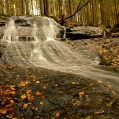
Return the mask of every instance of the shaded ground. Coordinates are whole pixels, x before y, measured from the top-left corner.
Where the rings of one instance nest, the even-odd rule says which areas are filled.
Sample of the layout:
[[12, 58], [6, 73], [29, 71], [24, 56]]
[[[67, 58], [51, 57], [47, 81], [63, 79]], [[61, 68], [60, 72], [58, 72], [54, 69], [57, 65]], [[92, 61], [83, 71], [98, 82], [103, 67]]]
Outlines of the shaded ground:
[[[9, 65], [5, 64], [6, 65], [0, 65], [0, 119], [5, 119], [9, 118], [16, 119], [118, 119], [119, 115], [118, 111], [119, 109], [119, 92], [117, 83], [111, 83], [114, 81], [105, 80], [103, 83], [102, 79], [92, 80], [87, 78], [87, 79], [77, 75], [63, 73], [40, 68], [26, 68]], [[107, 48], [103, 47], [105, 44], [103, 39], [92, 39], [84, 41], [86, 45], [94, 50], [100, 51], [102, 57], [107, 56], [111, 56], [106, 53], [101, 51]], [[111, 65], [104, 66], [105, 69], [112, 70], [116, 70], [118, 73], [118, 62], [114, 66], [112, 62]], [[68, 43], [74, 48], [79, 46], [76, 46], [76, 41]], [[117, 51], [118, 47], [117, 45], [109, 48], [113, 48], [112, 55], [113, 56], [113, 52]], [[112, 53], [111, 52], [108, 48], [108, 53]], [[115, 57], [118, 57], [118, 54], [115, 54]], [[113, 65], [113, 68], [109, 67]], [[108, 45], [111, 43], [113, 42], [109, 42]], [[94, 47], [92, 47], [92, 43]], [[116, 61], [110, 60], [114, 62]]]
[[[99, 80], [95, 81], [87, 79], [85, 79], [82, 77], [74, 75], [57, 72], [41, 69], [32, 69], [34, 68], [25, 69], [8, 65], [4, 65], [6, 66], [1, 66], [1, 85], [7, 85], [11, 87], [12, 86], [15, 93], [16, 94], [12, 95], [14, 101], [12, 105], [13, 109], [8, 111], [3, 115], [4, 114], [1, 114], [1, 118], [5, 118], [10, 116], [10, 114], [14, 117], [18, 118], [19, 119], [23, 118], [26, 119], [48, 119], [48, 118], [52, 119], [57, 118], [62, 119], [66, 118], [67, 119], [81, 119], [85, 118], [94, 119], [118, 119], [119, 117], [118, 111], [119, 109], [119, 92], [113, 90], [113, 85], [110, 84], [110, 82], [106, 82], [105, 84], [101, 81]], [[7, 107], [7, 104], [2, 105], [5, 106]], [[11, 97], [11, 95], [8, 96]]]

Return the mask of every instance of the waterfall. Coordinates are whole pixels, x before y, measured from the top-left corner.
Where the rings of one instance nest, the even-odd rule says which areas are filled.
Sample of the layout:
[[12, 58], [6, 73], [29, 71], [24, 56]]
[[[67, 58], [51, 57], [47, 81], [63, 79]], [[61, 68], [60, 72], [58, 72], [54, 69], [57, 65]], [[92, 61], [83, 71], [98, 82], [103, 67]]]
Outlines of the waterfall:
[[[100, 60], [99, 55], [95, 52], [89, 49], [81, 40], [77, 42], [77, 46], [74, 50], [71, 45], [67, 44], [64, 42], [56, 40], [56, 37], [62, 28], [59, 24], [54, 21], [53, 19], [45, 17], [38, 17], [34, 16], [36, 17], [21, 17], [26, 20], [27, 20], [32, 24], [31, 26], [26, 28], [24, 27], [19, 27], [19, 28], [15, 26], [14, 19], [10, 20], [10, 21], [6, 27], [6, 29], [4, 33], [3, 41], [8, 41], [8, 44], [11, 44], [7, 45], [1, 60], [1, 63], [5, 64], [4, 63], [17, 65], [23, 67], [35, 67], [40, 68], [40, 67], [52, 70], [56, 70], [62, 72], [74, 74], [83, 76], [84, 77], [94, 79], [119, 79], [117, 75], [117, 74], [98, 68], [99, 67]], [[29, 42], [31, 41], [19, 41], [18, 39], [20, 34], [21, 37], [21, 35], [27, 37], [34, 37], [35, 41]], [[65, 33], [64, 34], [64, 38], [66, 38]], [[64, 31], [66, 32], [66, 30], [64, 27]], [[14, 42], [14, 41], [18, 41], [19, 42]]]
[[4, 41], [12, 42], [13, 41], [18, 41], [18, 37], [19, 38], [18, 34], [15, 23], [14, 24], [14, 20], [10, 20], [7, 26], [6, 25], [6, 29], [4, 33], [3, 40]]

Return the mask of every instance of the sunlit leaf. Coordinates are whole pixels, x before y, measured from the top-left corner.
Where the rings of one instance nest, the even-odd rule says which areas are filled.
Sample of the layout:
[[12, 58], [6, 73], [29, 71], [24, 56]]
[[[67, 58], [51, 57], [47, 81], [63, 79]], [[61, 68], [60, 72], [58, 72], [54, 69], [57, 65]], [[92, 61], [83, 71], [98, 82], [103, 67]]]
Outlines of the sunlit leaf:
[[22, 97], [20, 98], [25, 99], [27, 97], [26, 94], [24, 94], [20, 96]]
[[72, 82], [72, 84], [76, 84], [76, 82]]
[[61, 116], [60, 115], [60, 113], [58, 112], [54, 115], [57, 117]]
[[37, 97], [38, 96], [43, 94], [40, 92], [36, 92]]
[[40, 101], [40, 105], [43, 105], [45, 103], [41, 102]]

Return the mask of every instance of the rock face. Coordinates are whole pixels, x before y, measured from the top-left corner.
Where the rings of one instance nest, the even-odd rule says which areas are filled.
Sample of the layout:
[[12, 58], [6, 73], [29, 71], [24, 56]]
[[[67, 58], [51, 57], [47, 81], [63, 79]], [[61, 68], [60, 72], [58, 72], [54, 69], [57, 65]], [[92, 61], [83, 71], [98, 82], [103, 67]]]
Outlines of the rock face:
[[101, 65], [112, 66], [110, 67], [118, 68], [115, 70], [119, 70], [119, 38], [96, 38], [92, 39], [84, 40], [85, 44], [91, 49], [95, 51], [98, 51], [100, 53], [101, 61]]
[[86, 39], [98, 37], [102, 37], [103, 35], [103, 29], [102, 29], [99, 27], [85, 26], [80, 26], [76, 27], [68, 28], [66, 30], [66, 36], [67, 38], [76, 39]]
[[51, 18], [38, 16], [30, 17], [32, 16], [15, 16], [17, 17], [13, 17], [7, 18], [5, 22], [0, 22], [1, 25], [0, 30], [0, 39], [2, 39], [5, 34], [4, 34], [6, 29], [8, 29], [9, 23], [12, 20], [14, 20], [14, 24], [11, 25], [11, 30], [13, 25], [14, 28], [15, 26], [18, 33], [20, 42], [21, 41], [31, 41], [38, 38], [41, 39], [46, 39], [46, 36], [54, 38], [57, 37], [62, 38], [63, 36], [63, 27], [62, 27], [56, 22]]

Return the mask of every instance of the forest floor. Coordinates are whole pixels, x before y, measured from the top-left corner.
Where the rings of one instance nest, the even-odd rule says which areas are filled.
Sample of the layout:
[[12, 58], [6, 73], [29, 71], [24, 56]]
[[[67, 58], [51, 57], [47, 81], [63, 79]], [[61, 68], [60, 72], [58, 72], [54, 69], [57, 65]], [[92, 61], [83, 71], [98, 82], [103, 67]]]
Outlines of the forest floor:
[[[0, 67], [0, 119], [10, 119], [8, 118], [15, 119], [119, 119], [119, 112], [118, 114], [119, 106], [119, 94], [118, 85], [113, 85], [109, 82], [102, 83], [101, 79], [96, 80], [92, 80], [87, 78], [83, 78], [82, 76], [72, 74], [62, 73], [58, 71], [54, 71], [41, 68], [26, 68], [5, 64], [6, 65], [1, 64]], [[101, 57], [101, 64], [104, 68], [108, 70], [112, 70], [112, 72], [119, 72], [119, 38], [109, 38], [105, 39], [101, 38], [90, 39], [84, 40], [85, 45], [87, 45], [91, 50], [98, 51]], [[74, 48], [78, 47], [77, 45], [78, 39], [77, 41], [73, 41], [67, 42]], [[113, 88], [114, 87], [118, 90], [114, 90]]]

